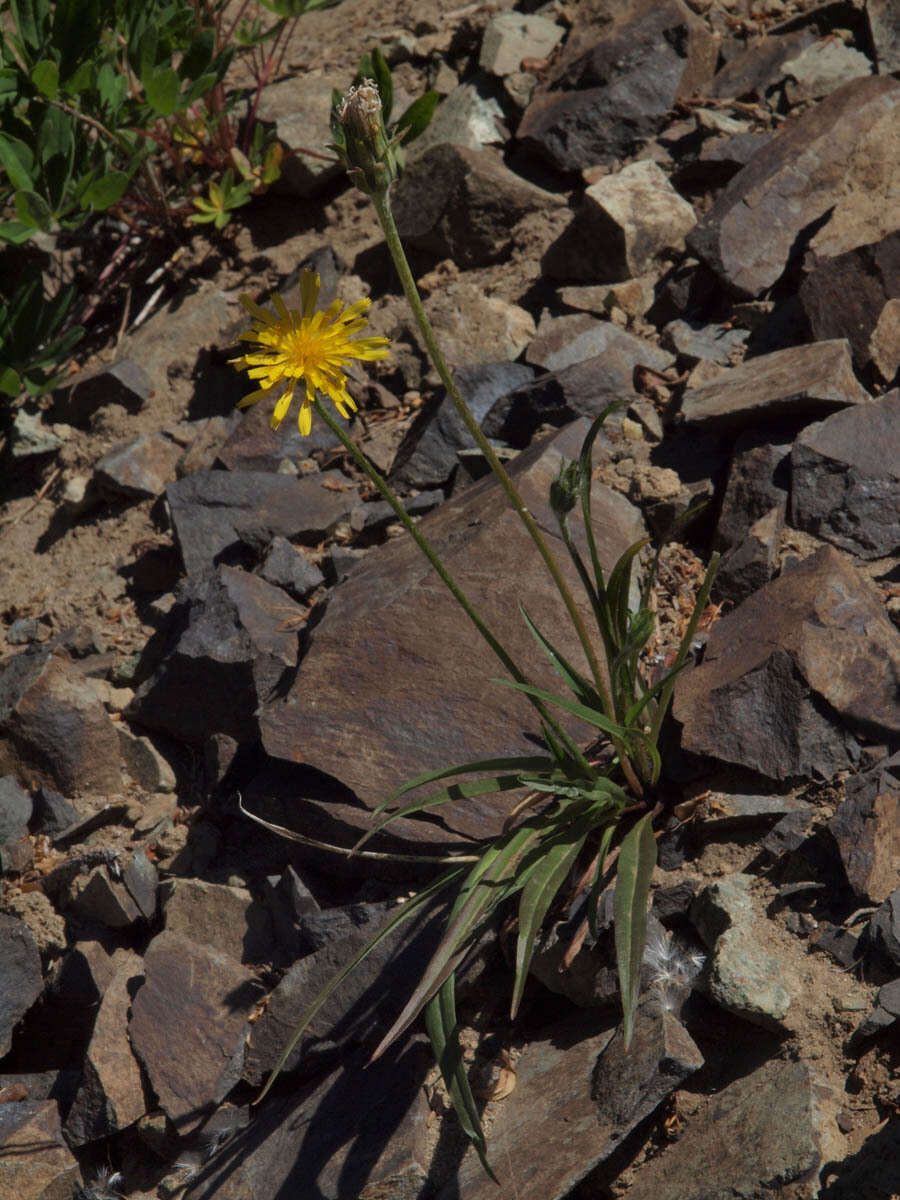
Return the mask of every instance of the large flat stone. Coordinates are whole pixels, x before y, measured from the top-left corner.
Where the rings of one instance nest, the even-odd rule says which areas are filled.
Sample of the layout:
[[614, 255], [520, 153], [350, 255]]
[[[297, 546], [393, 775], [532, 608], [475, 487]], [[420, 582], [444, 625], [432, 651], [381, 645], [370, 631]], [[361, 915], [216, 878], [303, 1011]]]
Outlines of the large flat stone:
[[705, 427], [739, 427], [760, 418], [769, 420], [824, 416], [838, 408], [868, 402], [871, 398], [859, 383], [853, 372], [849, 343], [844, 338], [805, 346], [795, 346], [747, 360], [738, 366], [722, 372], [706, 384], [687, 389], [681, 402], [684, 421]]
[[[784, 129], [756, 153], [722, 192], [705, 218], [687, 239], [689, 247], [713, 268], [735, 295], [745, 298], [757, 297], [780, 278], [792, 256], [801, 252], [813, 229], [835, 207], [841, 195], [849, 162], [863, 136], [880, 119], [895, 120], [900, 101], [900, 82], [891, 78], [869, 77], [849, 82]], [[818, 252], [833, 255], [875, 238], [863, 235], [856, 243], [831, 236]]]
[[[373, 551], [335, 592], [287, 695], [264, 706], [260, 719], [264, 747], [271, 756], [294, 763], [305, 762], [342, 780], [370, 809], [404, 781], [421, 771], [498, 755], [534, 753], [538, 725], [530, 705], [518, 695], [489, 681], [505, 672], [411, 540], [404, 537]], [[535, 621], [575, 663], [583, 659], [551, 580], [520, 523], [494, 480], [478, 483], [424, 518], [420, 525], [483, 618], [531, 678], [557, 690], [561, 686], [533, 642], [516, 606], [520, 598]], [[512, 467], [526, 503], [561, 560], [565, 558], [546, 499], [562, 457], [576, 458], [588, 425], [581, 420], [522, 454]], [[594, 514], [600, 560], [607, 572], [624, 550], [642, 535], [642, 520], [626, 499], [595, 483]], [[441, 824], [467, 836], [488, 837], [499, 831], [509, 801], [471, 799], [440, 808]], [[364, 809], [356, 821], [367, 822]]]
[[746, 767], [777, 780], [812, 774], [827, 777], [853, 763], [859, 753], [853, 735], [895, 741], [900, 735], [900, 705], [897, 682], [900, 677], [900, 634], [885, 612], [879, 592], [836, 550], [825, 546], [790, 571], [762, 588], [714, 625], [701, 665], [685, 672], [676, 684], [673, 714], [683, 724], [682, 745], [687, 750]]

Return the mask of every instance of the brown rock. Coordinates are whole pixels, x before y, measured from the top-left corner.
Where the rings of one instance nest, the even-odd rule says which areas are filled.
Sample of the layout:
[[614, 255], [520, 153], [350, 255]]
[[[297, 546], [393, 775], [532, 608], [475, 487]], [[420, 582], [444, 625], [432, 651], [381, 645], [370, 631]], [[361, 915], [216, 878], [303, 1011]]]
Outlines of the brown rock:
[[27, 925], [23, 921], [0, 912], [0, 977], [3, 981], [3, 988], [0, 992], [0, 1060], [4, 1057], [10, 1047], [14, 1028], [41, 993], [43, 983], [40, 956], [33, 937]]
[[56, 1100], [12, 1102], [0, 1105], [0, 1195], [11, 1200], [71, 1200], [79, 1190], [82, 1180], [78, 1165], [63, 1139]]
[[162, 432], [142, 436], [106, 454], [95, 466], [95, 481], [104, 492], [135, 499], [152, 498], [162, 494], [167, 483], [175, 479], [177, 465], [184, 453], [183, 447]]
[[785, 60], [798, 54], [816, 39], [811, 29], [800, 29], [787, 33], [753, 38], [744, 50], [736, 54], [718, 71], [704, 93], [711, 98], [747, 100], [765, 98], [768, 92], [783, 82], [785, 75], [783, 64]]
[[142, 1077], [128, 1037], [128, 1020], [131, 1004], [131, 990], [144, 971], [139, 955], [127, 950], [118, 950], [115, 956], [116, 973], [105, 989], [87, 1052], [81, 1086], [66, 1121], [66, 1134], [72, 1144], [81, 1145], [125, 1128], [141, 1117], [146, 1110]]
[[871, 361], [886, 382], [894, 382], [900, 374], [900, 299], [888, 299], [882, 309], [870, 338], [869, 355]]
[[145, 981], [134, 997], [129, 1032], [132, 1043], [162, 1107], [183, 1135], [198, 1126], [214, 1104], [221, 1102], [241, 1075], [247, 1019], [261, 993], [248, 971], [229, 956], [199, 944], [178, 933], [164, 931], [151, 941], [144, 958]]
[[[503, 671], [411, 540], [404, 538], [371, 551], [334, 595], [287, 696], [264, 707], [260, 722], [266, 752], [289, 763], [306, 762], [343, 780], [370, 809], [404, 780], [422, 771], [490, 756], [535, 752], [526, 734], [537, 729], [531, 707], [510, 690], [485, 682]], [[551, 581], [519, 521], [491, 479], [475, 485], [422, 519], [420, 526], [493, 631], [532, 678], [558, 689], [515, 606], [522, 597], [537, 627], [548, 630], [561, 651], [579, 663], [582, 658]], [[520, 455], [512, 469], [529, 509], [546, 533], [556, 527], [547, 506], [548, 490], [563, 457], [577, 457], [588, 423], [580, 421]], [[623, 551], [641, 536], [642, 521], [625, 499], [597, 483], [593, 502], [599, 558], [607, 571]], [[441, 807], [443, 825], [469, 836], [488, 837], [500, 828], [508, 803], [473, 799]], [[553, 535], [550, 542], [562, 563], [564, 554]], [[365, 810], [357, 811], [356, 826], [366, 822]]]
[[[803, 248], [803, 232], [822, 219], [838, 202], [848, 169], [848, 162], [866, 133], [882, 119], [895, 124], [900, 98], [900, 82], [889, 78], [869, 77], [849, 82], [782, 131], [754, 155], [748, 164], [732, 179], [696, 230], [688, 238], [688, 246], [711, 266], [734, 293], [741, 298], [757, 297], [781, 277], [790, 258]], [[818, 253], [832, 256], [877, 237], [860, 236], [854, 241], [832, 235], [814, 243]], [[879, 189], [871, 204], [884, 206], [883, 192]], [[889, 171], [883, 150], [875, 160]]]
[[828, 827], [837, 845], [849, 884], [860, 901], [880, 904], [895, 890], [900, 869], [900, 787], [893, 772], [880, 765], [866, 774], [850, 780], [846, 787], [847, 795], [829, 822]]
[[70, 796], [86, 793], [117, 793], [123, 788], [116, 729], [92, 688], [70, 660], [42, 649], [17, 655], [0, 663], [0, 738], [0, 761], [6, 756], [32, 777]]
[[273, 950], [271, 920], [262, 905], [244, 888], [213, 884], [202, 880], [177, 878], [165, 881], [161, 889], [161, 901], [167, 930], [184, 935], [244, 963], [261, 963], [270, 960]]
[[88, 876], [77, 876], [71, 887], [71, 895], [65, 906], [83, 918], [97, 922], [109, 928], [126, 928], [141, 918], [143, 914], [122, 882], [109, 876], [107, 868], [102, 865], [93, 869]]
[[879, 74], [885, 75], [900, 70], [900, 15], [892, 0], [867, 0], [865, 14], [876, 58]]
[[640, 365], [661, 371], [674, 364], [674, 356], [656, 345], [635, 336], [608, 321], [600, 321], [586, 312], [553, 317], [546, 315], [542, 318], [536, 335], [527, 349], [526, 360], [549, 371], [558, 371], [590, 359], [604, 359], [603, 365], [609, 370], [617, 368], [630, 385], [635, 368]]
[[685, 421], [705, 427], [739, 426], [755, 419], [764, 418], [769, 420], [785, 417], [820, 416], [848, 405], [868, 402], [870, 398], [853, 373], [849, 343], [843, 339], [804, 346], [795, 346], [751, 359], [729, 370], [722, 370], [711, 382], [686, 390], [682, 403], [682, 413]]
[[897, 680], [900, 675], [900, 634], [885, 613], [879, 593], [834, 549], [825, 546], [789, 572], [770, 583], [713, 626], [702, 664], [684, 673], [676, 684], [673, 714], [683, 724], [682, 745], [687, 750], [744, 766], [778, 780], [814, 773], [826, 777], [851, 764], [858, 752], [849, 731], [894, 740], [900, 733], [900, 705], [897, 698]]

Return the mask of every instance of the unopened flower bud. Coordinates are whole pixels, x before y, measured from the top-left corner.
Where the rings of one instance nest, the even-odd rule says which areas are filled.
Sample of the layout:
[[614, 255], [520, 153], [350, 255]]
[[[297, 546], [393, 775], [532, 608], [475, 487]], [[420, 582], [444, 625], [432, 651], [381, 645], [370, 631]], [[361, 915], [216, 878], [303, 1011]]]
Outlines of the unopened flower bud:
[[550, 488], [550, 503], [552, 511], [560, 518], [565, 517], [576, 505], [580, 492], [580, 471], [578, 462], [563, 459], [560, 464], [558, 476], [552, 481]]
[[338, 106], [336, 114], [337, 125], [343, 138], [343, 145], [334, 146], [356, 185], [369, 194], [383, 193], [397, 176], [397, 165], [393, 148], [384, 128], [381, 100], [377, 86], [372, 79], [363, 79], [360, 84], [349, 89]]

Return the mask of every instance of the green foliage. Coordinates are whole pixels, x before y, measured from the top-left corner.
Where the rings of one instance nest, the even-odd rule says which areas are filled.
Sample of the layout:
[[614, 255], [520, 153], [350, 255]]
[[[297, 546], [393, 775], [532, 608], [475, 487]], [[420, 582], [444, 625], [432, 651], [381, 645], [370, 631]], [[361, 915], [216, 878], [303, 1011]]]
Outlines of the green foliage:
[[45, 297], [41, 272], [36, 266], [29, 266], [22, 272], [9, 301], [0, 297], [0, 393], [13, 397], [25, 389], [33, 395], [41, 395], [59, 382], [52, 372], [53, 366], [66, 359], [82, 336], [81, 327], [64, 329], [74, 297], [74, 287], [63, 288], [52, 300]]
[[213, 180], [208, 185], [208, 198], [195, 197], [192, 202], [199, 211], [190, 218], [193, 223], [214, 223], [216, 228], [220, 229], [227, 225], [233, 210], [247, 203], [253, 191], [254, 184], [252, 178], [235, 185], [233, 171], [229, 168], [225, 171], [220, 184]]

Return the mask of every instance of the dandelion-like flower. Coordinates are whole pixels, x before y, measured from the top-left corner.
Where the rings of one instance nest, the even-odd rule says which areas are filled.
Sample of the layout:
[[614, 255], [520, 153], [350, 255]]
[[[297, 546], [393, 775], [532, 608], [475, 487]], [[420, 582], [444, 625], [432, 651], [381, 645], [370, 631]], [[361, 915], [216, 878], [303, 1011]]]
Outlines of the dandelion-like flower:
[[300, 435], [307, 436], [311, 429], [311, 407], [317, 390], [329, 396], [344, 419], [358, 407], [346, 389], [345, 365], [352, 359], [370, 361], [387, 357], [389, 341], [386, 337], [353, 338], [368, 324], [364, 314], [371, 302], [365, 298], [345, 309], [338, 299], [326, 310], [317, 311], [316, 307], [320, 285], [319, 275], [303, 269], [300, 280], [301, 310], [289, 310], [277, 293], [271, 297], [274, 313], [258, 305], [248, 295], [241, 296], [241, 303], [254, 320], [251, 329], [239, 335], [242, 340], [257, 343], [259, 348], [232, 360], [253, 379], [261, 381], [261, 388], [239, 401], [239, 407], [248, 407], [269, 396], [279, 384], [286, 385], [275, 404], [271, 419], [271, 427], [276, 430], [290, 408], [297, 382], [302, 379], [306, 386], [298, 416]]

